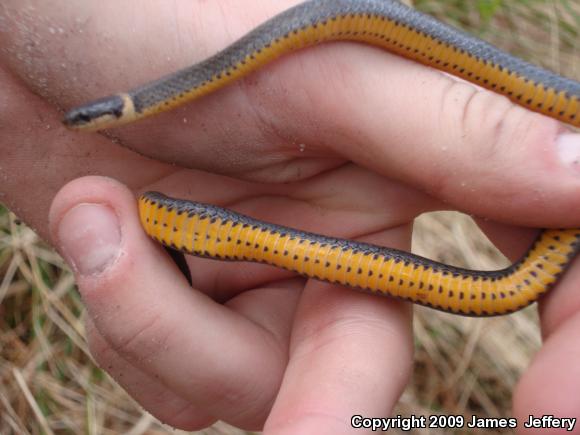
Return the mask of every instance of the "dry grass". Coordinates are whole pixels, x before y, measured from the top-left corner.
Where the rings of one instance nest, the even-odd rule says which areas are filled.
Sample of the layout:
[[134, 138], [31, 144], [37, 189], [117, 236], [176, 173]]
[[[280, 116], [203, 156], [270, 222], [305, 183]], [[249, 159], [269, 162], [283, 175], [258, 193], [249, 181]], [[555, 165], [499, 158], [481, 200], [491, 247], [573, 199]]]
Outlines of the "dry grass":
[[[33, 232], [16, 221], [13, 215], [0, 209], [0, 434], [81, 433], [176, 434], [181, 433], [162, 425], [142, 410], [105, 374], [93, 364], [84, 340], [83, 309], [71, 276], [60, 257], [38, 240]], [[416, 360], [413, 381], [404, 394], [396, 412], [428, 415], [433, 413], [487, 416], [506, 416], [510, 414], [511, 393], [519, 377], [540, 345], [536, 311], [532, 308], [508, 317], [482, 320], [457, 317], [418, 308], [415, 326]], [[579, 48], [576, 43], [580, 29], [580, 8], [572, 1], [528, 1], [526, 6], [517, 1], [486, 3], [504, 5], [487, 17], [481, 1], [450, 1], [416, 0], [416, 4], [429, 12], [450, 17], [457, 23], [473, 28], [489, 40], [537, 62], [573, 77], [580, 76]], [[419, 218], [414, 239], [414, 251], [432, 258], [471, 268], [493, 268], [505, 265], [505, 259], [493, 249], [469, 218], [452, 213], [438, 213]], [[203, 432], [207, 434], [240, 434], [244, 432], [220, 424]]]
[[[412, 384], [406, 390], [398, 409], [401, 413], [427, 415], [435, 413], [485, 417], [510, 417], [511, 394], [520, 376], [528, 365], [531, 357], [540, 345], [540, 338], [536, 308], [531, 307], [509, 316], [485, 319], [455, 317], [422, 308], [416, 309], [415, 328], [415, 370]], [[463, 267], [482, 269], [497, 269], [505, 266], [508, 262], [491, 244], [471, 219], [462, 214], [450, 212], [439, 212], [419, 217], [413, 239], [415, 252]]]
[[[126, 433], [131, 435], [181, 433], [159, 423], [134, 402], [103, 372], [91, 360], [84, 337], [83, 308], [74, 286], [74, 280], [61, 258], [37, 238], [29, 228], [17, 222], [12, 214], [2, 210], [0, 214], [0, 332], [0, 434], [51, 434], [62, 433], [113, 434]], [[220, 424], [202, 433], [209, 434], [241, 434], [245, 433]]]

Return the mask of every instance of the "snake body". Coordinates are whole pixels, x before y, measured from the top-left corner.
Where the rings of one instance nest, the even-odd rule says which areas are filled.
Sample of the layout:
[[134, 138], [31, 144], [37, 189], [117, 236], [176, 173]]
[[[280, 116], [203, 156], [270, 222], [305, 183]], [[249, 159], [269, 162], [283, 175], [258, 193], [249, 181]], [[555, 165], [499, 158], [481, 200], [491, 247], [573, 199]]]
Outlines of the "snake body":
[[[67, 112], [64, 122], [71, 129], [96, 130], [118, 126], [167, 110], [215, 91], [289, 52], [331, 40], [357, 41], [381, 47], [389, 51], [449, 73], [505, 96], [518, 104], [576, 127], [580, 127], [580, 83], [528, 63], [485, 42], [393, 0], [311, 0], [298, 5], [272, 18], [220, 52], [204, 61], [125, 93], [114, 95], [87, 104]], [[474, 271], [453, 267], [398, 250], [318, 235], [259, 221], [216, 206], [169, 198], [156, 192], [147, 192], [139, 200], [140, 218], [146, 232], [161, 243], [187, 253], [215, 259], [262, 262], [296, 272], [305, 276], [400, 298], [452, 313], [476, 316], [489, 316], [509, 313], [529, 305], [554, 285], [580, 249], [580, 229], [543, 230], [534, 244], [522, 259], [506, 269], [497, 271]]]

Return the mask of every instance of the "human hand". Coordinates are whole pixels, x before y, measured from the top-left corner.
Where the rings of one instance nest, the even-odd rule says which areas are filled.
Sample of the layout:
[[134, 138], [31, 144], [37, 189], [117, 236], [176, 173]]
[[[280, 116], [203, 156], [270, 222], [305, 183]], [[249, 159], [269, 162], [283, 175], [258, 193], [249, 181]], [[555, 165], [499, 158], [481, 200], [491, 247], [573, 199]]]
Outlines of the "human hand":
[[[563, 130], [556, 122], [524, 111], [499, 97], [371, 47], [351, 44], [326, 45], [290, 56], [238, 84], [177, 111], [114, 132], [125, 146], [161, 159], [180, 163], [180, 167], [154, 162], [121, 148], [103, 136], [73, 134], [58, 127], [59, 112], [29, 90], [66, 106], [137, 84], [211, 54], [290, 2], [253, 2], [254, 7], [233, 2], [200, 3], [188, 15], [186, 3], [169, 8], [161, 2], [146, 5], [151, 9], [137, 15], [128, 3], [103, 2], [80, 6], [61, 2], [7, 2], [0, 9], [9, 24], [2, 36], [2, 86], [6, 91], [0, 145], [6, 158], [6, 202], [45, 237], [48, 233], [45, 217], [51, 200], [65, 181], [87, 174], [110, 175], [137, 191], [156, 189], [169, 194], [231, 207], [256, 217], [304, 229], [408, 249], [411, 218], [424, 211], [452, 206], [490, 218], [527, 225], [578, 226], [577, 173], [558, 160], [556, 136]], [[261, 265], [218, 263], [189, 258], [195, 291], [190, 289], [161, 249], [145, 238], [137, 222], [133, 195], [112, 180], [85, 178], [68, 185], [55, 199], [50, 216], [55, 243], [74, 265], [80, 290], [89, 312], [89, 341], [97, 360], [146, 408], [175, 427], [200, 428], [219, 418], [242, 427], [265, 427], [272, 432], [343, 432], [351, 414], [387, 415], [407, 380], [412, 356], [409, 313], [398, 303], [299, 278]], [[559, 340], [570, 340], [577, 303], [572, 291], [575, 271], [571, 271], [545, 305], [543, 319], [547, 343], [515, 396], [516, 413], [526, 418], [528, 411], [574, 416], [576, 379], [559, 380], [560, 373], [571, 373], [577, 364], [573, 342], [558, 347]], [[487, 223], [493, 238], [512, 258], [530, 242], [531, 232]], [[559, 146], [574, 151], [575, 136], [566, 136]], [[551, 394], [535, 392], [547, 381], [555, 387]], [[176, 19], [183, 30], [169, 33]], [[31, 6], [37, 7], [33, 17], [24, 13]], [[128, 29], [125, 17], [137, 20]], [[118, 229], [101, 229], [107, 223]]]

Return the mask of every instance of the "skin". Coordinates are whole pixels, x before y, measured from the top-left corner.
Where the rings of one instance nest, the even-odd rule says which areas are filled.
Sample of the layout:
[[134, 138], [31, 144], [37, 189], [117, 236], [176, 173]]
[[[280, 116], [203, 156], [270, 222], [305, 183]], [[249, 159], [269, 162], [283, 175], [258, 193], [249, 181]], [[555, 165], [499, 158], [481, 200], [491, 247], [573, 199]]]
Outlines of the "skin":
[[[54, 245], [72, 265], [87, 311], [88, 340], [95, 359], [147, 410], [174, 427], [190, 430], [206, 427], [219, 418], [242, 428], [263, 429], [267, 434], [348, 433], [350, 415], [388, 416], [410, 376], [412, 365], [411, 307], [401, 303], [299, 278], [263, 265], [222, 263], [188, 257], [194, 285], [191, 289], [163, 250], [144, 235], [138, 223], [134, 194], [150, 189], [229, 207], [258, 218], [323, 233], [408, 249], [412, 218], [425, 211], [452, 207], [490, 219], [481, 223], [495, 243], [512, 259], [518, 258], [532, 240], [535, 231], [515, 226], [578, 226], [580, 222], [580, 175], [575, 162], [580, 153], [580, 139], [555, 121], [518, 108], [501, 97], [370, 47], [347, 43], [328, 44], [289, 56], [229, 88], [181, 109], [105, 135], [72, 133], [60, 127], [60, 108], [125, 89], [206, 57], [269, 17], [291, 5], [294, 1], [182, 1], [116, 2], [70, 2], [63, 0], [4, 0], [0, 5], [0, 104], [1, 200]], [[514, 415], [524, 421], [530, 413], [580, 417], [580, 345], [576, 332], [580, 322], [579, 268], [576, 263], [558, 286], [540, 305], [542, 332], [545, 342], [514, 392]]]

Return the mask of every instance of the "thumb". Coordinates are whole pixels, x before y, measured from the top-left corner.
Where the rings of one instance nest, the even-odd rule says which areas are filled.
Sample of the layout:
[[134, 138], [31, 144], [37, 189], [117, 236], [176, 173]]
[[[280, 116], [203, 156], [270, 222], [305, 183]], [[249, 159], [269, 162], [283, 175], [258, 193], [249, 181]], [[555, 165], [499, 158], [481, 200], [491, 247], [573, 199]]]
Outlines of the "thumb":
[[[78, 287], [94, 330], [91, 349], [98, 361], [107, 361], [106, 368], [121, 371], [113, 373], [140, 403], [165, 421], [186, 428], [200, 428], [217, 418], [245, 427], [258, 427], [264, 419], [279, 384], [286, 357], [275, 337], [259, 323], [224, 305], [217, 303], [200, 291], [191, 288], [164, 250], [147, 236], [140, 225], [135, 197], [125, 186], [106, 177], [84, 177], [70, 182], [55, 196], [50, 213], [50, 227], [54, 242], [74, 269]], [[167, 398], [163, 403], [158, 400], [160, 396]]]

